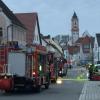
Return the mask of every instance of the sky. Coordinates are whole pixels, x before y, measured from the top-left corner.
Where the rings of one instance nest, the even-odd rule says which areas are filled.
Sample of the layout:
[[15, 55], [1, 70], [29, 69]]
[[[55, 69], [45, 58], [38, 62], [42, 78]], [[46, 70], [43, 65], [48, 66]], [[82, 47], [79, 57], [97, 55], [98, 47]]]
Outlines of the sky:
[[42, 34], [46, 35], [50, 34], [52, 37], [57, 35], [60, 34], [71, 34], [71, 19], [74, 12], [75, 11], [77, 15], [79, 20], [79, 23], [80, 35], [84, 34], [82, 33], [87, 30], [89, 33], [90, 34], [94, 36], [96, 32], [97, 33], [100, 33], [100, 0], [3, 0], [6, 5], [15, 13], [22, 13], [33, 12], [37, 12], [38, 14], [39, 20], [40, 30]]

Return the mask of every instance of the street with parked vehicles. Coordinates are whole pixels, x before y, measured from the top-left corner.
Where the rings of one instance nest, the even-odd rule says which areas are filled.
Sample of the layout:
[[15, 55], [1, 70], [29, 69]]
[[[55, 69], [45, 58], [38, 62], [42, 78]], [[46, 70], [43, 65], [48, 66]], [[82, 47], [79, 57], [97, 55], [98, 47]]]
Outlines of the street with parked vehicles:
[[72, 68], [74, 69], [69, 69], [67, 75], [68, 76], [63, 77], [62, 80], [62, 84], [56, 84], [58, 83], [53, 84], [55, 83], [50, 84], [50, 86], [48, 90], [45, 90], [43, 86], [41, 92], [41, 93], [32, 92], [26, 93], [28, 92], [23, 92], [7, 93], [1, 92], [0, 95], [0, 100], [34, 100], [32, 99], [39, 100], [62, 100], [60, 99], [64, 100], [68, 98], [68, 100], [79, 100], [80, 95], [85, 82], [87, 81], [86, 74], [86, 70], [83, 68]]
[[[76, 0], [74, 3], [70, 0], [28, 0], [19, 0], [21, 1], [15, 0], [0, 0], [0, 100], [100, 100], [100, 32], [97, 30], [100, 30], [99, 26], [100, 22], [97, 20], [100, 20], [100, 14], [94, 14], [97, 10], [96, 7], [92, 7], [97, 3], [95, 2], [98, 1], [98, 4], [100, 4], [99, 0], [95, 0], [91, 3], [92, 0], [87, 1]], [[72, 13], [74, 13], [70, 19], [70, 24], [68, 20]], [[83, 32], [83, 29], [89, 29], [90, 33], [87, 30]], [[67, 24], [71, 25], [70, 26], [70, 32], [69, 29]], [[87, 14], [88, 11], [91, 14]], [[84, 24], [80, 24], [81, 21]], [[96, 24], [98, 26], [92, 26]], [[64, 21], [65, 17], [67, 19]], [[72, 11], [77, 10], [78, 11]], [[13, 12], [14, 9], [14, 14]]]

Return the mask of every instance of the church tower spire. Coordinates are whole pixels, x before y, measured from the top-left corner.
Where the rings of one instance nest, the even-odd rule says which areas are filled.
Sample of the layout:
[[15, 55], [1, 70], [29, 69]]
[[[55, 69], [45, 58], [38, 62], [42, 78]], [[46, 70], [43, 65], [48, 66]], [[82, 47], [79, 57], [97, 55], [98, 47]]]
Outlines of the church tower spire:
[[74, 13], [71, 20], [71, 28], [72, 40], [72, 44], [73, 44], [78, 40], [79, 36], [79, 22], [76, 12], [74, 12]]

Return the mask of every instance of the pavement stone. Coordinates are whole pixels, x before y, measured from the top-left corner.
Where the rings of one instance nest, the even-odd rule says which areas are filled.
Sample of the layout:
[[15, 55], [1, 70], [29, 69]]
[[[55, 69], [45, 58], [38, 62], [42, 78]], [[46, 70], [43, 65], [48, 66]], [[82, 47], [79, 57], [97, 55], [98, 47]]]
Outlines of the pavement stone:
[[83, 90], [82, 88], [82, 92], [79, 98], [79, 100], [100, 100], [100, 81], [87, 81], [84, 85]]

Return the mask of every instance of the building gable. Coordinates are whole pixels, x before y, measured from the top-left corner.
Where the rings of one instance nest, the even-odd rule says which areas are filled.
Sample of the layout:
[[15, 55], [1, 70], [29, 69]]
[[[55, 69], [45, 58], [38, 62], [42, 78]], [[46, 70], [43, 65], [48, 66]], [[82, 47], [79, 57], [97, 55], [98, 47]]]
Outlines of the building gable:
[[[24, 24], [27, 29], [27, 43], [32, 44], [32, 43], [36, 43], [41, 44], [40, 31], [38, 17], [37, 13], [17, 13], [19, 14], [15, 14], [18, 19]], [[36, 41], [37, 40], [39, 41]]]
[[40, 44], [41, 44], [41, 39], [39, 30], [38, 21], [36, 19], [36, 22], [34, 34], [34, 38], [33, 43]]
[[82, 37], [87, 37], [85, 36], [91, 37], [89, 33], [87, 32], [89, 31], [85, 31], [82, 35]]
[[25, 28], [25, 27], [16, 17], [13, 13], [2, 1], [3, 0], [0, 0], [0, 8], [2, 12], [4, 12], [5, 15], [10, 19], [12, 23], [22, 27]]

